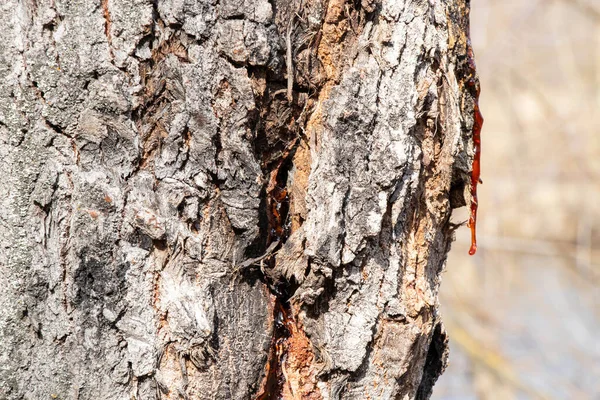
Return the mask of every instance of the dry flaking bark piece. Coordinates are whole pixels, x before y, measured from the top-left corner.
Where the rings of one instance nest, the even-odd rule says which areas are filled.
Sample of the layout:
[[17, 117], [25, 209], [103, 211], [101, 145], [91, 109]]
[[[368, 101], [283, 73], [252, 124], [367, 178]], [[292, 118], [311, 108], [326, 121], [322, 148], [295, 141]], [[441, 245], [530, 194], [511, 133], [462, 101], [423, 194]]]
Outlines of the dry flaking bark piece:
[[0, 30], [0, 172], [4, 178], [0, 189], [0, 293], [0, 391], [5, 398], [152, 399], [246, 399], [250, 398], [321, 399], [426, 399], [446, 365], [447, 340], [438, 309], [438, 285], [453, 233], [449, 214], [468, 199], [473, 151], [474, 99], [468, 53], [468, 1], [363, 0], [221, 1], [132, 0], [27, 2], [7, 0], [0, 10], [6, 29]]

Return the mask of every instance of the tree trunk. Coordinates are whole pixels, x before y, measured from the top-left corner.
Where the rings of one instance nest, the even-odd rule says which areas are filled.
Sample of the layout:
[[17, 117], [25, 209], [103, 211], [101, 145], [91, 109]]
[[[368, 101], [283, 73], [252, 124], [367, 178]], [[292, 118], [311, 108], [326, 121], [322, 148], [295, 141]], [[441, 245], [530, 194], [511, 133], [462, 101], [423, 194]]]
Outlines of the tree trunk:
[[0, 399], [427, 399], [447, 360], [447, 341], [438, 310], [439, 279], [452, 238], [451, 211], [470, 199], [476, 78], [468, 51], [468, 0], [5, 0], [1, 6], [0, 126]]

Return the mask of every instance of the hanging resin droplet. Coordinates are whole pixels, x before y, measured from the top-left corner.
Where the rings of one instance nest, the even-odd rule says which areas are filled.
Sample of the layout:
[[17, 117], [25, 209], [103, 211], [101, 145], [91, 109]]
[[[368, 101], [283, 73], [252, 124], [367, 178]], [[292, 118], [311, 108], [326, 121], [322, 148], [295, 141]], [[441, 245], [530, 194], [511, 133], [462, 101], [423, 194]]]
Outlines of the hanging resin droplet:
[[476, 231], [478, 204], [477, 191], [477, 185], [482, 182], [480, 175], [481, 139], [481, 131], [484, 120], [479, 107], [479, 102], [480, 88], [478, 79], [476, 73], [476, 67], [471, 44], [469, 39], [467, 46], [468, 46], [467, 53], [469, 66], [471, 70], [471, 75], [466, 85], [473, 91], [474, 99], [474, 109], [472, 135], [473, 140], [474, 156], [472, 165], [471, 186], [471, 199], [469, 225], [471, 233], [471, 245], [469, 251], [469, 255], [474, 255], [477, 250], [477, 242]]

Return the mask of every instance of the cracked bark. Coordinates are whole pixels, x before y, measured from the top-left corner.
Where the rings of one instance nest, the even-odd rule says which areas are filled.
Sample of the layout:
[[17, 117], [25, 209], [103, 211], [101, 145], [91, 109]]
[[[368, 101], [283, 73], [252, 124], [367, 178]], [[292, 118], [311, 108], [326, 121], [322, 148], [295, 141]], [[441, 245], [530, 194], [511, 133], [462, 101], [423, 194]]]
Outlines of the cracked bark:
[[452, 238], [451, 210], [465, 205], [469, 198], [474, 101], [473, 72], [467, 55], [468, 1], [345, 0], [136, 0], [28, 1], [6, 0], [0, 10], [6, 28], [0, 31], [0, 173], [0, 286], [0, 391], [2, 399], [179, 399], [426, 399], [446, 364], [447, 340], [438, 310], [439, 279]]

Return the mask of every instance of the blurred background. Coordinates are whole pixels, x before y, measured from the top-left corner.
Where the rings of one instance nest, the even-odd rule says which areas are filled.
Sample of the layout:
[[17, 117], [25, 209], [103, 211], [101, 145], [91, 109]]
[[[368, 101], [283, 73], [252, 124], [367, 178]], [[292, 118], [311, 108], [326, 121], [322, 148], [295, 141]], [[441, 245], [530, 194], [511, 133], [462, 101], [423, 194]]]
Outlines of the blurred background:
[[[600, 0], [472, 0], [471, 35], [482, 88], [480, 103], [485, 120], [482, 135], [482, 184], [479, 188], [478, 254], [468, 257], [469, 231], [465, 226], [459, 230], [448, 261], [441, 288], [442, 316], [451, 338], [450, 365], [434, 389], [434, 400], [461, 399], [600, 399], [600, 136], [598, 130], [600, 122]], [[469, 219], [465, 208], [453, 216], [455, 222]]]

